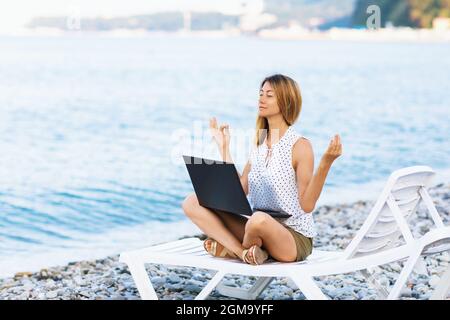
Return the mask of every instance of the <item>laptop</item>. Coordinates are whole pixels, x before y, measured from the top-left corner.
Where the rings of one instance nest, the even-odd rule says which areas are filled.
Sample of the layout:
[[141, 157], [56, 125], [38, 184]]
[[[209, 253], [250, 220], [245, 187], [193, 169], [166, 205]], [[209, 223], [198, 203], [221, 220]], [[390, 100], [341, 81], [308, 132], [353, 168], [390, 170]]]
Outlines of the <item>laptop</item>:
[[274, 217], [281, 218], [287, 218], [292, 215], [282, 211], [274, 211], [263, 208], [252, 208], [246, 196], [240, 181], [236, 168], [234, 164], [218, 160], [207, 159], [198, 157], [183, 155], [184, 160], [198, 200], [201, 206], [211, 209], [215, 209], [234, 214], [250, 216], [257, 211], [262, 211]]

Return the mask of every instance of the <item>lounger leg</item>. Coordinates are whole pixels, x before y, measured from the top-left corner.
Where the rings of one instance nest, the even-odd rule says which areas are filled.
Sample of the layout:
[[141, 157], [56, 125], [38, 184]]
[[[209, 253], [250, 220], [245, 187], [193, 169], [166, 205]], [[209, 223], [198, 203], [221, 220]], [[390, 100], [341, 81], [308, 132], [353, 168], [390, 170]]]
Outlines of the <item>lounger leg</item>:
[[224, 277], [226, 273], [222, 271], [218, 271], [214, 276], [207, 284], [203, 289], [195, 298], [195, 300], [203, 300], [208, 297], [208, 296], [211, 292], [223, 278]]
[[135, 260], [130, 258], [128, 258], [126, 262], [128, 266], [135, 283], [140, 295], [141, 299], [146, 300], [158, 300], [158, 297], [154, 289], [147, 272], [145, 268], [145, 264], [140, 261]]
[[421, 254], [421, 250], [415, 250], [415, 251], [408, 259], [405, 263], [403, 268], [398, 277], [387, 298], [389, 300], [397, 299], [400, 294], [400, 292], [414, 268], [420, 258]]
[[291, 276], [292, 279], [308, 300], [327, 300], [328, 298], [321, 290], [317, 285], [311, 276], [299, 275], [295, 274]]
[[386, 299], [389, 294], [388, 290], [382, 285], [381, 285], [373, 275], [371, 271], [367, 269], [363, 269], [365, 270], [360, 270], [360, 273], [365, 277], [368, 282], [374, 286], [377, 292], [378, 299]]
[[428, 271], [426, 267], [426, 264], [423, 257], [420, 257], [416, 263], [414, 267], [414, 271], [419, 274], [427, 275], [428, 277]]
[[445, 300], [447, 297], [449, 293], [450, 289], [450, 265], [444, 274], [443, 274], [439, 283], [430, 298], [430, 300]]
[[232, 287], [221, 284], [218, 285], [217, 288], [218, 291], [221, 295], [240, 299], [247, 300], [253, 300], [257, 298], [261, 293], [270, 283], [274, 278], [272, 277], [258, 277], [258, 278], [250, 289], [244, 289]]

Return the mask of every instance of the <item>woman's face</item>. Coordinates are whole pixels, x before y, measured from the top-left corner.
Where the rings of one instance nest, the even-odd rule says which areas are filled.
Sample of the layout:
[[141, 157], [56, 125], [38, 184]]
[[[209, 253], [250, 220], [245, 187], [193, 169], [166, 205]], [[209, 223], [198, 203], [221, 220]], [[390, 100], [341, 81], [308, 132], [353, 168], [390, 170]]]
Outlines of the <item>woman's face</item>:
[[261, 89], [259, 93], [259, 100], [258, 104], [259, 110], [259, 116], [264, 117], [272, 116], [273, 115], [277, 114], [281, 111], [280, 110], [278, 106], [275, 93], [273, 89], [268, 81], [266, 81]]

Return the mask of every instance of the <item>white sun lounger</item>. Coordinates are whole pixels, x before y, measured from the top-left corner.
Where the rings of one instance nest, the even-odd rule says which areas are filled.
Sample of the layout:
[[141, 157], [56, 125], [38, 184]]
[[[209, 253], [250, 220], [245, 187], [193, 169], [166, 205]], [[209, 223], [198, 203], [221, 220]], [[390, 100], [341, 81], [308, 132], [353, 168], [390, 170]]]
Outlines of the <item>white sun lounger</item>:
[[[396, 299], [412, 270], [426, 272], [422, 259], [423, 255], [439, 253], [450, 250], [450, 227], [444, 225], [426, 189], [435, 174], [431, 168], [426, 166], [415, 166], [398, 170], [392, 173], [370, 213], [362, 226], [344, 251], [324, 251], [315, 249], [305, 262], [283, 263], [269, 260], [261, 266], [248, 265], [239, 260], [213, 257], [205, 252], [202, 241], [197, 238], [190, 238], [122, 253], [119, 260], [128, 265], [142, 299], [158, 299], [145, 268], [146, 263], [193, 267], [216, 270], [216, 273], [195, 299], [205, 299], [214, 288], [224, 295], [244, 299], [255, 299], [275, 276], [290, 278], [308, 299], [328, 299], [315, 282], [314, 277], [346, 273], [360, 271], [370, 283], [374, 285], [381, 299]], [[433, 229], [417, 239], [413, 237], [408, 221], [415, 212], [421, 199], [424, 202], [434, 223]], [[396, 282], [390, 290], [378, 283], [372, 273], [374, 267], [403, 260], [407, 260]], [[250, 289], [245, 289], [227, 286], [219, 283], [226, 274], [254, 276], [258, 279]], [[447, 295], [450, 286], [441, 283], [432, 298], [441, 299]], [[450, 276], [444, 274], [442, 281]]]

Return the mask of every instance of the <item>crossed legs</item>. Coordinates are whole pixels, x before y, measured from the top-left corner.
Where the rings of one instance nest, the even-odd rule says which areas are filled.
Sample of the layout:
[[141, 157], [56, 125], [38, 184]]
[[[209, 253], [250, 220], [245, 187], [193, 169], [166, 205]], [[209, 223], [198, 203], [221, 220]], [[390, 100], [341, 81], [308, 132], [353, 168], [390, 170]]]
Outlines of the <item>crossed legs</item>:
[[184, 200], [182, 204], [183, 210], [187, 217], [203, 231], [208, 236], [214, 239], [236, 255], [242, 257], [243, 251], [255, 245], [264, 249], [276, 260], [284, 262], [290, 262], [295, 261], [297, 255], [295, 241], [291, 233], [282, 225], [276, 220], [269, 215], [260, 211], [256, 212], [248, 219], [244, 217], [225, 213], [217, 210], [211, 210], [200, 205], [195, 194], [190, 194]]

